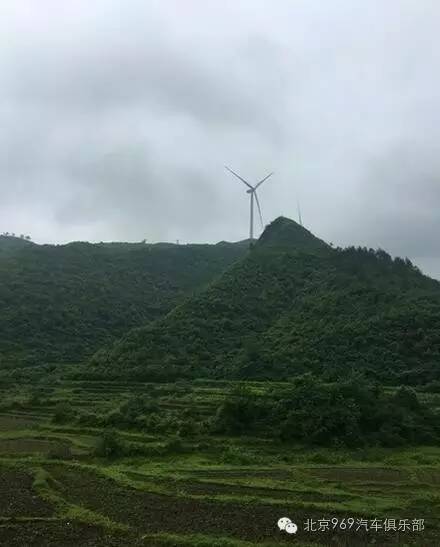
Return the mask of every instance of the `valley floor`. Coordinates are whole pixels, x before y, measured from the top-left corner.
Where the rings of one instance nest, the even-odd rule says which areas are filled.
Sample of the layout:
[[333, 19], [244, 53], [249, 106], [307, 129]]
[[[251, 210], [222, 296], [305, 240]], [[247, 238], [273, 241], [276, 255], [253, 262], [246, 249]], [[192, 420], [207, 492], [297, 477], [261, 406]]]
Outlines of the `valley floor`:
[[[54, 423], [54, 409], [60, 401], [69, 400], [76, 412], [110, 410], [135, 393], [150, 389], [147, 385], [65, 380], [54, 384], [38, 383], [39, 398], [35, 396], [35, 385], [3, 383], [0, 416], [0, 545], [19, 547], [144, 546], [237, 546], [293, 544], [299, 546], [346, 545], [414, 545], [426, 547], [440, 545], [440, 448], [430, 447], [390, 449], [309, 449], [251, 437], [189, 436], [177, 443], [168, 435], [130, 429], [118, 429], [117, 435], [133, 452], [114, 458], [99, 457], [95, 450], [102, 436], [101, 428], [82, 425], [77, 422]], [[198, 419], [210, 414], [226, 388], [209, 382], [191, 385], [191, 392], [168, 393], [165, 385], [158, 405], [183, 412], [188, 408], [196, 409]], [[277, 520], [287, 516], [298, 525], [298, 533], [292, 536], [278, 529]], [[396, 530], [384, 530], [384, 524], [392, 528], [394, 518]]]

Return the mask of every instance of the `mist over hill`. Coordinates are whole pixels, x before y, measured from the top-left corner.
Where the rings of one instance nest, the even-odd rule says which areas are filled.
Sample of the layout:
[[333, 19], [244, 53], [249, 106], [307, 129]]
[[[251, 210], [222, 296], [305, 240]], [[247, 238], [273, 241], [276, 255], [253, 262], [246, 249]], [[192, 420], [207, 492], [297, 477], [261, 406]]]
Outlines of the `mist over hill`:
[[160, 319], [142, 328], [136, 328], [111, 347], [99, 351], [91, 361], [92, 373], [150, 379], [164, 379], [182, 376], [193, 377], [283, 379], [309, 371], [325, 376], [331, 379], [357, 369], [383, 382], [416, 384], [439, 378], [440, 336], [440, 283], [425, 276], [407, 259], [393, 258], [384, 251], [362, 248], [334, 249], [292, 220], [281, 217], [270, 224], [251, 250], [205, 289]]

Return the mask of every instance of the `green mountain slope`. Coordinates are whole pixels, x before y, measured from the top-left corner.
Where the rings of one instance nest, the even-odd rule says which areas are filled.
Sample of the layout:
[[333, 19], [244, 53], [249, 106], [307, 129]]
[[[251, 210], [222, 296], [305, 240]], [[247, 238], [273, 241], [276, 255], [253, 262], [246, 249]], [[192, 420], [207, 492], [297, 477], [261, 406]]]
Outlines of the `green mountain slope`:
[[440, 283], [424, 276], [407, 260], [393, 259], [385, 252], [357, 248], [333, 249], [294, 222], [280, 217], [270, 225], [251, 251], [207, 288], [157, 321], [143, 328], [133, 330], [109, 349], [98, 352], [92, 360], [92, 369], [96, 374], [121, 375], [143, 378], [169, 378], [180, 375], [226, 378], [284, 378], [310, 370], [332, 377], [353, 369], [361, 369], [384, 381], [417, 383], [439, 377], [440, 337]]
[[211, 245], [182, 245], [162, 244], [152, 245], [119, 243], [103, 244], [73, 243], [65, 245], [37, 245], [18, 239], [18, 244], [10, 238], [0, 238], [0, 365], [13, 367], [18, 363], [35, 364], [43, 362], [66, 361], [77, 362], [94, 353], [99, 347], [110, 342], [131, 328], [159, 318], [169, 311], [186, 296], [212, 280], [247, 251], [246, 243]]
[[0, 235], [0, 259], [12, 254], [16, 253], [25, 248], [29, 248], [35, 245], [34, 243], [28, 240], [23, 237]]

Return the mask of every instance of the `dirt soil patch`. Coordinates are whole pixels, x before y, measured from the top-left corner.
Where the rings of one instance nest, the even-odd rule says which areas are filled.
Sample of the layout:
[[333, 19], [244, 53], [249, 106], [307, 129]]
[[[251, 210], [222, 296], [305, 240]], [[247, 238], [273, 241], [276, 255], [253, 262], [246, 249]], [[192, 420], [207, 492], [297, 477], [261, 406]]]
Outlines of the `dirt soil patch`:
[[58, 452], [62, 449], [67, 449], [71, 446], [67, 443], [62, 443], [58, 441], [39, 439], [10, 439], [0, 440], [0, 454], [3, 455], [26, 454], [44, 454], [46, 455], [53, 451]]
[[[89, 471], [55, 465], [46, 467], [58, 482], [62, 484], [61, 493], [68, 500], [102, 514], [117, 522], [128, 524], [138, 532], [147, 534], [163, 532], [178, 534], [206, 534], [214, 537], [229, 536], [257, 543], [264, 541], [270, 541], [276, 543], [292, 543], [292, 537], [279, 532], [276, 526], [278, 519], [282, 516], [290, 515], [301, 525], [295, 540], [312, 541], [318, 545], [344, 545], [357, 546], [370, 544], [373, 537], [360, 531], [310, 533], [304, 532], [302, 524], [309, 518], [322, 519], [325, 515], [293, 505], [277, 505], [249, 503], [224, 503], [149, 493], [122, 486], [110, 479], [100, 477]], [[395, 539], [393, 534], [374, 533], [375, 544], [391, 544]], [[405, 537], [408, 544], [412, 541], [409, 532]]]
[[[52, 507], [45, 501], [41, 499], [33, 489], [32, 485], [33, 481], [32, 477], [20, 471], [3, 469], [0, 469], [0, 517], [44, 517], [51, 516], [54, 512]], [[5, 545], [1, 541], [0, 545]]]
[[110, 533], [97, 526], [74, 522], [62, 521], [36, 521], [18, 524], [6, 524], [0, 526], [0, 545], [10, 547], [114, 547], [143, 546], [146, 544], [136, 536], [124, 533]]
[[0, 416], [0, 431], [15, 431], [17, 430], [31, 428], [38, 424], [40, 420], [16, 416]]

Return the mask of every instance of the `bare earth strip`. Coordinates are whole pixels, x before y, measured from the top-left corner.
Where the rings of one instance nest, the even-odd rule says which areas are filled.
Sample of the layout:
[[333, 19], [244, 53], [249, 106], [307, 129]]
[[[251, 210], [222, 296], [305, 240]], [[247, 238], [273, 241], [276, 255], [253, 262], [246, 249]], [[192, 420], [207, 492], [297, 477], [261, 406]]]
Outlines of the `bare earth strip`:
[[[127, 524], [137, 531], [148, 534], [164, 532], [179, 534], [205, 534], [214, 537], [225, 536], [253, 542], [292, 543], [292, 538], [276, 530], [276, 522], [281, 516], [290, 515], [300, 523], [309, 518], [319, 518], [323, 516], [315, 511], [293, 506], [247, 503], [218, 503], [205, 500], [155, 494], [123, 487], [110, 479], [99, 477], [92, 472], [78, 469], [70, 469], [66, 466], [47, 466], [48, 470], [54, 478], [62, 484], [62, 495], [72, 502], [102, 514], [117, 522]], [[301, 530], [296, 536], [296, 540], [311, 541], [318, 545], [344, 545], [357, 546], [370, 544], [373, 537], [361, 532], [344, 532], [339, 535], [330, 533], [307, 533]], [[373, 535], [376, 544], [393, 544], [395, 537], [378, 532]], [[410, 543], [418, 540], [407, 533], [404, 540]]]
[[15, 524], [6, 524], [0, 526], [0, 545], [10, 547], [134, 547], [146, 544], [139, 539], [129, 534], [119, 533], [109, 533], [100, 527], [92, 525], [74, 522], [63, 521], [41, 522], [34, 521], [34, 522]]
[[53, 508], [45, 501], [40, 498], [32, 488], [33, 478], [30, 476], [20, 471], [4, 469], [0, 469], [0, 517], [47, 517], [53, 515]]

